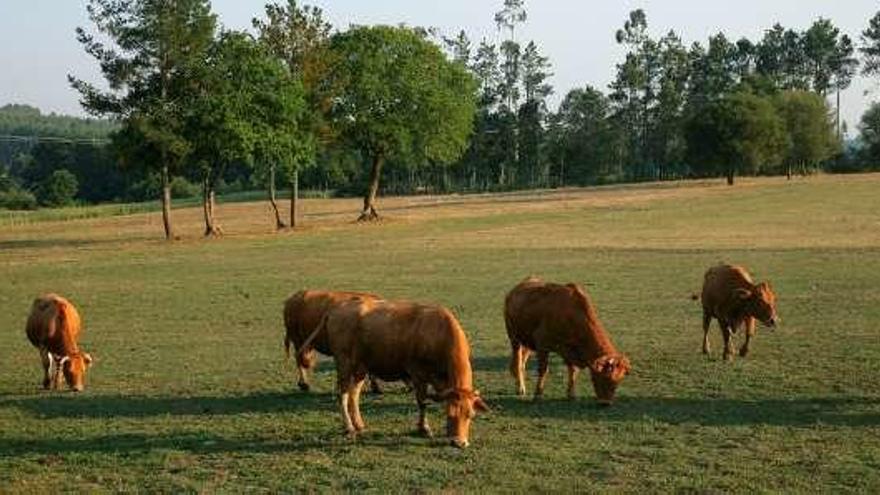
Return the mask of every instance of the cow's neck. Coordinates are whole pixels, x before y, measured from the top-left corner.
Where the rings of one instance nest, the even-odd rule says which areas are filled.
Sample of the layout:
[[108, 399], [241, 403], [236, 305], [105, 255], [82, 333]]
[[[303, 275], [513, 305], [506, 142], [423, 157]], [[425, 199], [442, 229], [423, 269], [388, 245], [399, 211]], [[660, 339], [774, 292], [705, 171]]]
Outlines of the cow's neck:
[[449, 387], [455, 389], [473, 390], [472, 373], [469, 354], [469, 346], [462, 330], [459, 329], [454, 335], [452, 349], [450, 350], [448, 375]]
[[588, 339], [587, 354], [588, 363], [583, 363], [584, 367], [589, 366], [596, 359], [603, 356], [617, 354], [617, 351], [610, 339], [607, 332], [593, 309], [589, 308], [586, 315], [586, 338]]

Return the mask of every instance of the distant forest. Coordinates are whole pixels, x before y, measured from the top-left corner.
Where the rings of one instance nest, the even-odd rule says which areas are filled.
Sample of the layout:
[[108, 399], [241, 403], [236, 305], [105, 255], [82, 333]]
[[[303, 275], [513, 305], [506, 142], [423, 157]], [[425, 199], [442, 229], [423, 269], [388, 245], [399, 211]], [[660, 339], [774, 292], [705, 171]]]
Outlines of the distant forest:
[[[867, 109], [856, 133], [841, 123], [837, 111], [840, 95], [859, 72], [869, 77], [880, 77], [880, 12], [866, 23], [854, 39], [823, 18], [800, 30], [778, 24], [767, 28], [761, 40], [731, 39], [723, 31], [688, 47], [673, 30], [658, 39], [649, 36], [647, 13], [636, 9], [608, 39], [627, 48], [609, 88], [586, 86], [569, 91], [555, 110], [550, 108], [552, 64], [537, 41], [518, 41], [515, 32], [529, 18], [523, 0], [503, 0], [493, 21], [504, 35], [500, 43], [470, 40], [466, 31], [447, 37], [431, 29], [361, 27], [335, 32], [318, 9], [292, 1], [266, 5], [265, 14], [254, 18], [254, 33], [220, 32], [206, 0], [184, 0], [173, 10], [151, 0], [126, 0], [120, 3], [133, 14], [126, 17], [108, 0], [89, 0], [95, 29], [114, 29], [119, 50], [108, 53], [84, 27], [77, 34], [86, 51], [101, 61], [104, 74], [120, 91], [101, 93], [88, 81], [69, 78], [93, 119], [41, 114], [37, 108], [14, 104], [0, 107], [0, 207], [14, 208], [199, 196], [212, 206], [214, 193], [267, 188], [274, 200], [275, 188], [319, 190], [338, 195], [365, 195], [364, 216], [375, 212], [370, 195], [495, 191], [723, 176], [732, 184], [739, 175], [781, 175], [878, 170], [880, 163], [880, 104]], [[176, 66], [161, 66], [158, 51], [163, 31], [145, 29], [158, 19], [179, 27]], [[352, 60], [367, 60], [370, 64], [354, 67]]]

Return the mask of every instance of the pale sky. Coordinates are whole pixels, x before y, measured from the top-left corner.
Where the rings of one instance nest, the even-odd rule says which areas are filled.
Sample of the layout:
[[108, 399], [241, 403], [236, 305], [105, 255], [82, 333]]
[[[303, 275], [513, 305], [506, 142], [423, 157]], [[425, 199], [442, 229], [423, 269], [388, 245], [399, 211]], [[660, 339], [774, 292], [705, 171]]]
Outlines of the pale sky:
[[[689, 44], [694, 41], [705, 42], [711, 34], [722, 30], [733, 41], [743, 36], [757, 42], [765, 29], [778, 22], [789, 28], [803, 30], [819, 17], [826, 17], [857, 42], [868, 21], [880, 8], [878, 0], [645, 0], [526, 0], [529, 19], [516, 35], [519, 41], [535, 40], [553, 64], [555, 94], [551, 101], [554, 107], [569, 89], [589, 84], [606, 91], [624, 52], [614, 41], [614, 34], [634, 8], [644, 8], [652, 35], [658, 37], [672, 28]], [[75, 27], [91, 28], [85, 12], [85, 0], [0, 0], [0, 106], [9, 103], [27, 103], [48, 112], [83, 115], [76, 93], [67, 85], [66, 74], [70, 73], [98, 83], [101, 79], [96, 62], [86, 55], [75, 39]], [[404, 24], [437, 28], [451, 35], [464, 28], [475, 42], [484, 37], [494, 42], [498, 36], [492, 14], [500, 8], [503, 0], [314, 0], [308, 3], [321, 6], [336, 29], [343, 29], [350, 24]], [[226, 28], [249, 28], [251, 18], [262, 14], [266, 0], [213, 0], [213, 8]], [[843, 97], [843, 115], [853, 132], [868, 103], [880, 99], [880, 84], [859, 77]]]

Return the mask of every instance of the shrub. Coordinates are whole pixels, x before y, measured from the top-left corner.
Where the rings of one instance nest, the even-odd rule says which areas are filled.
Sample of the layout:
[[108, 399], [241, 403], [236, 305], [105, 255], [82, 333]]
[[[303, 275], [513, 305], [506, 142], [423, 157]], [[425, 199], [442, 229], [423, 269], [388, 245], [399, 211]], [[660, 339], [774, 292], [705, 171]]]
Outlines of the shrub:
[[173, 177], [171, 184], [171, 190], [172, 198], [188, 198], [195, 197], [201, 194], [201, 188], [195, 184], [182, 177]]
[[15, 187], [12, 187], [5, 191], [0, 191], [0, 208], [15, 210], [33, 210], [37, 208], [37, 200], [34, 194], [29, 191]]
[[40, 188], [39, 193], [41, 203], [48, 206], [66, 206], [72, 204], [75, 196], [78, 190], [78, 182], [75, 175], [65, 169], [57, 169], [45, 179]]

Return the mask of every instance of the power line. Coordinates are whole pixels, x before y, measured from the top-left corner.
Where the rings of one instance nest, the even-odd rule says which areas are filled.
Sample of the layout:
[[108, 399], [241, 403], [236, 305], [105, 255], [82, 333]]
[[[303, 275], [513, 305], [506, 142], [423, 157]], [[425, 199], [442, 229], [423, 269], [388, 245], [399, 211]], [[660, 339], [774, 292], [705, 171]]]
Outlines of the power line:
[[0, 142], [15, 142], [36, 144], [41, 142], [67, 144], [81, 144], [99, 146], [107, 145], [112, 141], [108, 138], [69, 138], [49, 136], [42, 136], [8, 135], [0, 134]]

